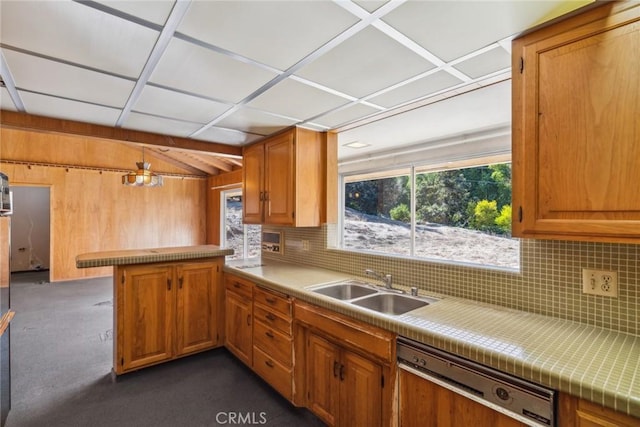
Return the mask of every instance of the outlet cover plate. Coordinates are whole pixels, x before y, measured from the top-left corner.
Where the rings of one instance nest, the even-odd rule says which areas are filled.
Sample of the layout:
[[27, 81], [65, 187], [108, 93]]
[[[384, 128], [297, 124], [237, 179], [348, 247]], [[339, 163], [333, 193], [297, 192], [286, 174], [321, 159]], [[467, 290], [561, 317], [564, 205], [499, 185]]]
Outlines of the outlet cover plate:
[[611, 297], [618, 297], [618, 285], [617, 274], [616, 272], [584, 268], [583, 271], [583, 293]]

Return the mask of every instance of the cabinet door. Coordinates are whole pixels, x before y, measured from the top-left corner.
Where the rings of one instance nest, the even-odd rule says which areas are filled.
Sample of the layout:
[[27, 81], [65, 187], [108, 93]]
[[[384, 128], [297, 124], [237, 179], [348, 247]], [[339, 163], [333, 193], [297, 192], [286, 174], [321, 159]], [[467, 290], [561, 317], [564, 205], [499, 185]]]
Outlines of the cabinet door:
[[418, 425], [426, 427], [454, 427], [463, 426], [486, 427], [522, 427], [526, 425], [507, 416], [407, 371], [399, 369], [399, 414], [401, 427], [409, 427]]
[[640, 238], [640, 194], [637, 190], [640, 174], [637, 162], [640, 157], [640, 80], [637, 75], [640, 64], [640, 4], [633, 3], [609, 4], [526, 36], [514, 42], [514, 71], [523, 59], [523, 72], [514, 72], [513, 81], [513, 169], [514, 235], [522, 237], [546, 237], [582, 240], [627, 241]]
[[294, 225], [295, 172], [294, 171], [294, 132], [287, 132], [271, 140], [265, 144], [264, 152], [265, 160], [265, 189], [266, 193], [265, 218], [264, 222], [267, 224], [282, 225]]
[[349, 351], [344, 351], [342, 357], [342, 365], [339, 372], [340, 382], [340, 426], [364, 426], [373, 427], [382, 425], [382, 370], [380, 365]]
[[118, 321], [118, 340], [122, 339], [120, 364], [122, 370], [134, 369], [147, 365], [170, 359], [173, 355], [172, 346], [173, 340], [174, 320], [175, 284], [172, 276], [173, 268], [166, 266], [143, 266], [139, 267], [129, 267], [124, 270], [124, 282], [119, 284], [120, 288], [118, 305], [121, 318]]
[[264, 144], [257, 144], [245, 148], [243, 154], [243, 222], [249, 224], [261, 224], [263, 220], [264, 171]]
[[252, 301], [233, 292], [227, 291], [225, 303], [226, 314], [225, 327], [225, 343], [228, 349], [247, 365], [252, 367], [252, 326], [253, 322], [252, 315]]
[[217, 343], [217, 303], [218, 283], [215, 263], [194, 263], [179, 265], [176, 269], [177, 285], [177, 355], [189, 353], [215, 347]]
[[308, 408], [327, 424], [332, 426], [337, 424], [338, 406], [340, 401], [339, 397], [340, 387], [339, 374], [340, 376], [340, 351], [339, 347], [320, 337], [310, 332], [307, 339], [307, 363], [306, 367]]

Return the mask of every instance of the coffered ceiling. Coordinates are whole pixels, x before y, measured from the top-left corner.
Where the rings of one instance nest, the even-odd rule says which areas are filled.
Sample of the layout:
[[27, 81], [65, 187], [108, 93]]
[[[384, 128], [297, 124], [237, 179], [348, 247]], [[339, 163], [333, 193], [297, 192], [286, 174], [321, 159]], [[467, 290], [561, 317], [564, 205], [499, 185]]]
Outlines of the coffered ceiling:
[[[138, 1], [73, 1], [67, 0], [25, 1], [1, 0], [0, 73], [5, 84], [0, 89], [1, 109], [237, 146], [245, 145], [292, 125], [339, 132], [339, 158], [343, 159], [454, 134], [505, 125], [510, 122], [509, 91], [499, 86], [508, 86], [510, 75], [510, 43], [515, 34], [584, 5], [589, 1], [242, 1], [160, 0]], [[367, 146], [358, 150], [344, 145], [356, 140]], [[460, 98], [454, 103], [437, 102], [453, 96]], [[190, 163], [192, 157], [180, 153], [180, 161]], [[394, 116], [388, 127], [379, 118]], [[403, 121], [397, 112], [411, 111]]]

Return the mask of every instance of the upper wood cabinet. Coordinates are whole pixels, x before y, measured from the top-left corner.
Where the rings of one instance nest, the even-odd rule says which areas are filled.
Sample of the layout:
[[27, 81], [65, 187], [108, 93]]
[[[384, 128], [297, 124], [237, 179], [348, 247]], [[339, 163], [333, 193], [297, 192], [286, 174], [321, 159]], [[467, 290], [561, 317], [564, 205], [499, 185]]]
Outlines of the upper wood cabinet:
[[258, 143], [245, 148], [243, 154], [243, 219], [244, 223], [289, 226], [320, 226], [325, 195], [326, 155], [323, 155], [323, 135], [314, 131], [298, 128], [293, 128]]
[[640, 2], [608, 2], [601, 6], [526, 35], [513, 41], [513, 235], [520, 237], [619, 242], [640, 242], [640, 166], [640, 79], [638, 73], [640, 64]]

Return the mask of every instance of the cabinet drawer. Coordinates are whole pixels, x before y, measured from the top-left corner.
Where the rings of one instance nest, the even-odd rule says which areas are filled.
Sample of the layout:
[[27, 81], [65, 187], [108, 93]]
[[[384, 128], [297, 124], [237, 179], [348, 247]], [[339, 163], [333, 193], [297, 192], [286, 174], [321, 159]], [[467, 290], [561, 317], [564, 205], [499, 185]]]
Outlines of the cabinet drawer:
[[225, 288], [236, 293], [248, 298], [252, 298], [253, 292], [253, 283], [244, 279], [240, 278], [236, 276], [229, 275], [225, 275]]
[[268, 326], [261, 321], [256, 321], [254, 324], [253, 344], [258, 347], [266, 353], [270, 355], [276, 360], [286, 367], [291, 367], [292, 363], [292, 338], [288, 335]]
[[279, 363], [260, 349], [260, 348], [254, 346], [254, 363], [253, 367], [256, 372], [275, 389], [283, 395], [286, 399], [291, 400], [292, 396], [292, 371]]
[[289, 299], [284, 295], [278, 294], [274, 292], [263, 289], [259, 287], [256, 287], [254, 293], [254, 301], [281, 313], [287, 317], [291, 317], [291, 303]]
[[292, 332], [291, 323], [291, 319], [285, 317], [280, 313], [262, 305], [258, 303], [254, 303], [254, 319], [261, 321], [265, 324], [270, 327], [278, 330], [290, 336]]

